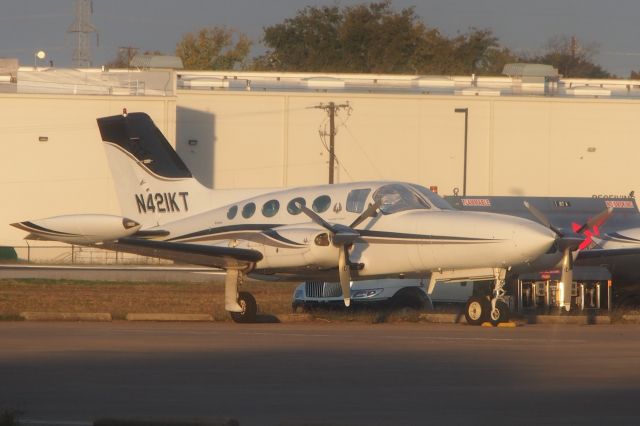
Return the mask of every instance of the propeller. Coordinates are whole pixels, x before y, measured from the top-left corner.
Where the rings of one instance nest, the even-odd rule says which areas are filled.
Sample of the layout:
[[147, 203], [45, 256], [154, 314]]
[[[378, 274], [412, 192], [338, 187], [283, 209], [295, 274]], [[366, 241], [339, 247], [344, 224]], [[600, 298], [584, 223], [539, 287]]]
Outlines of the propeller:
[[[551, 229], [559, 237], [556, 241], [559, 249], [563, 252], [561, 278], [561, 308], [564, 308], [567, 312], [570, 310], [571, 298], [571, 288], [573, 280], [573, 252], [577, 250], [583, 242], [583, 238], [574, 236], [567, 236], [559, 229], [552, 225], [548, 218], [538, 209], [525, 200], [524, 205], [531, 213], [541, 223]], [[586, 222], [576, 230], [576, 234], [580, 234], [587, 230], [597, 226], [601, 226], [609, 217], [613, 213], [613, 208], [607, 208]]]
[[307, 207], [298, 202], [298, 206], [304, 214], [308, 216], [312, 221], [331, 232], [333, 244], [339, 248], [338, 268], [339, 272], [339, 278], [345, 306], [350, 307], [350, 284], [351, 280], [350, 265], [348, 254], [348, 248], [360, 237], [360, 233], [354, 228], [370, 217], [376, 216], [381, 203], [377, 201], [371, 204], [348, 226], [340, 224], [332, 224], [326, 221], [316, 213]]

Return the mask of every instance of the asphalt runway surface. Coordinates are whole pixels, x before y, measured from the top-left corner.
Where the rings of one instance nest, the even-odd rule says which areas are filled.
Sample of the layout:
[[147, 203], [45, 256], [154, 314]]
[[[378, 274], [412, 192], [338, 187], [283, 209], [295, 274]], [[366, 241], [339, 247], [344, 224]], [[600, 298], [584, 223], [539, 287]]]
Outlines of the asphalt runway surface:
[[26, 420], [90, 422], [101, 417], [140, 417], [160, 419], [235, 418], [243, 425], [353, 425], [496, 424], [635, 424], [640, 423], [640, 326], [634, 325], [530, 325], [511, 329], [416, 323], [379, 324], [321, 323], [243, 325], [230, 323], [62, 323], [0, 322], [0, 408], [21, 409]]

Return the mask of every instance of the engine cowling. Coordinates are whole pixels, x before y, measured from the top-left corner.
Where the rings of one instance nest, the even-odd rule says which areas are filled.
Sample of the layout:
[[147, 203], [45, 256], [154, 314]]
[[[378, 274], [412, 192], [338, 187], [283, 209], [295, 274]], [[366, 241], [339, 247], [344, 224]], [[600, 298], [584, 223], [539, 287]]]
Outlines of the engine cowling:
[[338, 250], [331, 242], [330, 237], [325, 229], [307, 224], [303, 226], [297, 225], [290, 225], [274, 228], [266, 236], [270, 239], [259, 246], [259, 250], [265, 255], [257, 267], [290, 269], [305, 268], [314, 268], [323, 269], [336, 267]]

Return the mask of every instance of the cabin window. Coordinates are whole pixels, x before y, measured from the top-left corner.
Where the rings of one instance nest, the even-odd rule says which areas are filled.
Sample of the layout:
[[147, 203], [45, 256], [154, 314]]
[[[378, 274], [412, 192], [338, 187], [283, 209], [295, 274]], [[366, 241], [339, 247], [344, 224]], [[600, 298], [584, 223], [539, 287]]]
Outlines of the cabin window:
[[266, 217], [272, 217], [278, 213], [280, 205], [278, 201], [274, 199], [268, 201], [263, 205], [262, 210], [262, 214]]
[[331, 203], [331, 198], [327, 195], [322, 195], [320, 196], [319, 196], [313, 201], [312, 208], [316, 213], [322, 213], [326, 211], [330, 207]]
[[244, 218], [248, 218], [252, 217], [255, 212], [256, 208], [256, 207], [255, 203], [251, 202], [250, 202], [243, 207], [242, 211], [242, 215]]
[[230, 220], [234, 219], [236, 216], [238, 211], [238, 207], [239, 206], [235, 205], [231, 207], [230, 207], [227, 213], [227, 218]]
[[306, 206], [306, 202], [305, 199], [301, 197], [298, 197], [293, 199], [288, 203], [287, 207], [287, 211], [292, 215], [298, 215], [301, 211], [302, 210], [300, 206]]
[[353, 190], [348, 194], [346, 206], [347, 212], [360, 213], [364, 210], [367, 198], [371, 190], [372, 189], [366, 188], [368, 189], [357, 189]]

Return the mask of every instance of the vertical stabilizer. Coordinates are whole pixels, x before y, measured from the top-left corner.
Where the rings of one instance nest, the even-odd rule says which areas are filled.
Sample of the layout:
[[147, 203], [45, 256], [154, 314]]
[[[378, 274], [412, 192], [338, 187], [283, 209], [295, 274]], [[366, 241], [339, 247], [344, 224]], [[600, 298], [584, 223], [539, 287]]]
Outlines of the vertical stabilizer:
[[96, 119], [98, 124], [115, 185], [117, 194], [123, 215], [139, 222], [145, 228], [156, 226], [192, 215], [206, 209], [212, 198], [212, 191], [198, 182], [148, 115], [144, 113], [130, 113]]

